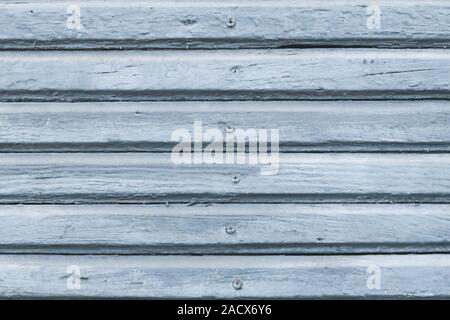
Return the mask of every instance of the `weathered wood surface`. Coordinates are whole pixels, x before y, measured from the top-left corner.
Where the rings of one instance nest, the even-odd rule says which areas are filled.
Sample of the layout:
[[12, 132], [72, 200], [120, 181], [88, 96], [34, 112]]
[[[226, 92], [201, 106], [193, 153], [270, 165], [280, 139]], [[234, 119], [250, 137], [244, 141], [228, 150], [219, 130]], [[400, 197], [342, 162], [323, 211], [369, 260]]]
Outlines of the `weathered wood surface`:
[[232, 298], [244, 297], [265, 298], [289, 298], [358, 297], [373, 298], [377, 297], [394, 298], [448, 298], [450, 294], [450, 255], [391, 255], [343, 256], [153, 256], [78, 256], [0, 255], [0, 296], [8, 298], [68, 297], [96, 297], [195, 298], [211, 297]]
[[15, 52], [0, 51], [0, 69], [2, 73], [0, 80], [0, 100], [13, 101], [42, 100], [48, 101], [69, 100], [101, 100], [216, 99], [249, 100], [268, 99], [321, 99], [336, 98], [340, 99], [373, 98], [449, 98], [450, 53], [446, 50], [435, 49], [423, 50], [339, 49], [334, 50], [318, 49], [301, 50], [169, 51], [95, 51], [88, 52], [72, 51]]
[[[312, 1], [174, 1], [3, 1], [0, 5], [0, 49], [25, 48], [31, 49], [106, 48], [231, 48], [334, 46], [425, 47], [446, 47], [450, 41], [450, 4], [446, 1], [400, 1], [396, 0], [364, 1], [336, 1], [332, 0]], [[80, 20], [76, 22], [78, 12]]]
[[196, 203], [203, 202], [337, 202], [341, 201], [364, 202], [448, 202], [450, 191], [450, 180], [449, 176], [450, 154], [281, 154], [278, 172], [275, 166], [216, 164], [193, 164], [177, 165], [172, 162], [171, 154], [143, 153], [98, 153], [88, 154], [4, 153], [0, 159], [0, 202], [5, 203], [68, 203], [91, 202], [109, 203], [114, 202], [146, 203], [171, 201]]
[[224, 132], [233, 128], [280, 129], [280, 150], [284, 152], [300, 151], [329, 152], [379, 151], [400, 152], [450, 152], [450, 101], [302, 101], [234, 102], [184, 102], [50, 103], [0, 103], [0, 152], [66, 152], [127, 151], [170, 152], [177, 142], [171, 141], [171, 134], [177, 129], [184, 128], [193, 132], [194, 121], [201, 121], [204, 130], [216, 128]]
[[[216, 0], [126, 1], [0, 0], [0, 298], [109, 298], [198, 298], [202, 297], [305, 298], [347, 297], [370, 298], [450, 298], [450, 52], [450, 5], [449, 1], [389, 0], [372, 1], [340, 0], [336, 1], [250, 0], [222, 2]], [[203, 129], [217, 128], [223, 132], [252, 128], [280, 129], [281, 153], [279, 168], [256, 165], [175, 165], [171, 158], [171, 134], [177, 129], [193, 130], [194, 121], [202, 121]], [[80, 288], [73, 288], [74, 268], [80, 270]], [[372, 277], [379, 275], [379, 288], [370, 287]]]
[[384, 205], [348, 204], [338, 205], [250, 204], [235, 204], [200, 206], [172, 205], [81, 205], [77, 206], [39, 205], [4, 205], [0, 207], [1, 230], [0, 235], [0, 253], [93, 254], [291, 254], [381, 253], [392, 252], [424, 253], [450, 252], [450, 206], [437, 204], [431, 205]]

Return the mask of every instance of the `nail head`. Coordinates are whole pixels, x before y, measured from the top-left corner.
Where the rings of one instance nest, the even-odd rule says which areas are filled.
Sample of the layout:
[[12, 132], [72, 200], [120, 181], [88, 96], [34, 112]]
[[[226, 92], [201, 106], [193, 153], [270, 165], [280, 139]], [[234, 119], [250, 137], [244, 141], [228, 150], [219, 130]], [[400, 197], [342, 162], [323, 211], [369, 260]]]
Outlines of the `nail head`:
[[243, 285], [242, 281], [239, 279], [235, 279], [232, 281], [232, 285], [235, 290], [239, 290], [242, 289]]
[[232, 17], [229, 17], [229, 18], [227, 22], [227, 27], [230, 28], [234, 28], [236, 24], [236, 20]]
[[234, 234], [236, 231], [236, 227], [232, 225], [227, 225], [225, 229], [228, 234]]

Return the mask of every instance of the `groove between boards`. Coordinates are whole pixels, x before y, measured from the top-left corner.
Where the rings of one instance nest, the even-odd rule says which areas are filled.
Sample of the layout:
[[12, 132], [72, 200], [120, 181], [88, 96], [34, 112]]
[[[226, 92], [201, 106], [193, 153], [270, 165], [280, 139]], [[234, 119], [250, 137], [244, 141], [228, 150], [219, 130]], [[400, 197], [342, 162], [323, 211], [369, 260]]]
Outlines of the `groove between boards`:
[[[59, 142], [43, 143], [0, 143], [0, 153], [112, 153], [171, 153], [174, 146], [178, 143], [152, 142], [121, 142], [79, 143]], [[437, 154], [450, 152], [450, 142], [410, 143], [375, 142], [335, 143], [313, 144], [303, 144], [287, 143], [279, 142], [279, 153], [381, 153], [388, 153]], [[272, 152], [270, 145], [266, 151]], [[203, 144], [203, 148], [209, 144]]]
[[178, 50], [182, 51], [187, 50], [235, 50], [258, 49], [312, 49], [316, 48], [331, 49], [356, 48], [391, 49], [445, 49], [450, 47], [450, 39], [421, 39], [407, 40], [384, 38], [382, 40], [354, 39], [356, 40], [338, 39], [331, 41], [316, 41], [308, 39], [288, 40], [274, 40], [270, 41], [266, 40], [242, 39], [233, 41], [225, 39], [213, 39], [209, 40], [201, 39], [168, 39], [160, 41], [142, 41], [131, 39], [117, 41], [105, 40], [98, 40], [94, 41], [73, 39], [69, 40], [61, 40], [55, 39], [50, 41], [40, 40], [25, 41], [21, 40], [16, 40], [0, 41], [0, 51], [33, 51], [37, 50], [62, 51], [82, 51], [86, 50], [93, 51], [122, 50]]
[[71, 245], [0, 245], [0, 255], [13, 255], [17, 254], [24, 255], [58, 255], [75, 256], [79, 255], [112, 256], [182, 256], [186, 255], [195, 256], [211, 255], [226, 256], [258, 256], [262, 255], [275, 256], [343, 256], [380, 255], [408, 255], [412, 254], [421, 255], [444, 254], [450, 254], [450, 243], [441, 244], [429, 243], [409, 243], [403, 244], [381, 245], [377, 243], [372, 244], [337, 244], [333, 243], [320, 245], [275, 243], [263, 245], [251, 244], [231, 245], [227, 244], [213, 245], [168, 245], [152, 246], [138, 245], [120, 246], [103, 244], [91, 245], [81, 245], [77, 246]]
[[87, 91], [66, 91], [62, 90], [54, 91], [34, 91], [27, 90], [23, 91], [0, 91], [0, 102], [122, 102], [169, 101], [294, 101], [296, 100], [317, 101], [353, 100], [360, 101], [366, 100], [379, 101], [395, 100], [399, 101], [410, 100], [450, 100], [450, 91], [445, 90], [429, 91], [392, 91], [388, 90], [376, 91], [331, 91], [327, 90], [299, 91], [272, 91], [268, 90], [260, 91], [236, 91], [230, 90], [222, 91], [203, 91], [199, 90], [185, 91], [173, 91], [169, 90], [159, 91], [127, 91], [115, 90], [107, 91], [103, 90]]
[[6, 205], [37, 204], [48, 205], [59, 204], [63, 205], [82, 204], [86, 205], [91, 204], [179, 204], [183, 204], [187, 206], [202, 206], [212, 204], [326, 204], [440, 204], [446, 204], [450, 203], [450, 193], [440, 194], [334, 194], [327, 193], [323, 194], [243, 194], [239, 193], [231, 194], [197, 194], [179, 193], [159, 195], [150, 194], [137, 196], [135, 193], [123, 194], [91, 194], [41, 195], [16, 194], [9, 196], [0, 196], [0, 205]]

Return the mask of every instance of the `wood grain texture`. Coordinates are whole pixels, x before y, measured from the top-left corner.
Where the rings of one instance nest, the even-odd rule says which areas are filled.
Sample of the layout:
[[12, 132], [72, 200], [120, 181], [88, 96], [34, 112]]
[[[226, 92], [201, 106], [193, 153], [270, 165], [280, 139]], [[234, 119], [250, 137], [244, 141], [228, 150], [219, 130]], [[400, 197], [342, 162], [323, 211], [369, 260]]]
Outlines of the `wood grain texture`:
[[300, 101], [234, 102], [167, 102], [65, 103], [0, 103], [0, 152], [127, 152], [131, 151], [148, 152], [170, 152], [176, 143], [170, 139], [175, 129], [184, 128], [193, 132], [194, 121], [201, 121], [204, 130], [217, 129], [223, 132], [230, 128], [280, 129], [280, 150], [284, 152], [427, 152], [450, 152], [450, 101]]
[[[219, 1], [215, 0], [126, 1], [0, 0], [0, 298], [450, 298], [450, 51], [450, 2], [441, 0], [318, 1], [270, 0]], [[281, 130], [281, 157], [279, 166], [220, 164], [175, 165], [171, 158], [171, 134], [177, 129], [193, 129], [194, 121], [203, 121], [203, 129], [216, 128], [223, 132], [249, 128]], [[80, 269], [81, 287], [71, 288], [73, 267]], [[369, 288], [373, 272], [379, 273], [380, 288]], [[369, 23], [378, 9], [381, 17], [377, 26]], [[80, 25], [69, 22], [79, 9]]]
[[[0, 49], [25, 49], [148, 48], [249, 48], [272, 47], [345, 46], [410, 47], [444, 47], [449, 45], [450, 4], [446, 1], [417, 1], [379, 0], [380, 23], [376, 28], [368, 26], [368, 19], [375, 13], [372, 1], [335, 1], [331, 0], [309, 1], [191, 1], [35, 1], [3, 1], [0, 5]], [[70, 5], [78, 5], [80, 9], [80, 28], [68, 28], [67, 21], [71, 15]]]
[[167, 51], [95, 51], [88, 52], [72, 51], [15, 52], [0, 51], [0, 69], [2, 73], [0, 80], [0, 100], [11, 101], [43, 100], [48, 101], [156, 100], [205, 99], [259, 100], [266, 99], [342, 99], [433, 98], [449, 98], [450, 53], [446, 50], [433, 49], [425, 50], [338, 49], [334, 50], [318, 49], [301, 50]]
[[92, 205], [64, 206], [32, 205], [0, 206], [1, 231], [0, 236], [0, 253], [91, 254], [292, 254], [322, 254], [407, 252], [411, 253], [450, 252], [450, 205], [375, 205], [355, 204], [333, 205], [253, 204], [190, 206], [173, 204], [169, 205]]
[[[201, 298], [206, 297], [237, 298], [247, 297], [262, 298], [292, 298], [357, 297], [370, 298], [380, 297], [391, 298], [448, 298], [450, 294], [450, 255], [410, 255], [326, 256], [196, 256], [78, 256], [0, 255], [0, 296], [4, 298], [75, 297]], [[69, 266], [78, 266], [80, 271], [80, 290], [69, 289], [66, 284], [71, 282], [74, 275]], [[380, 289], [367, 285], [373, 270], [379, 271]], [[239, 290], [233, 289], [232, 281], [239, 278], [243, 287]]]
[[92, 202], [109, 203], [113, 202], [148, 203], [180, 202], [193, 204], [204, 202], [337, 202], [341, 201], [370, 202], [448, 202], [450, 191], [450, 180], [448, 176], [450, 161], [450, 154], [281, 154], [278, 172], [258, 165], [196, 164], [177, 165], [172, 162], [170, 154], [136, 153], [85, 154], [5, 153], [0, 159], [0, 202], [5, 203], [69, 203]]

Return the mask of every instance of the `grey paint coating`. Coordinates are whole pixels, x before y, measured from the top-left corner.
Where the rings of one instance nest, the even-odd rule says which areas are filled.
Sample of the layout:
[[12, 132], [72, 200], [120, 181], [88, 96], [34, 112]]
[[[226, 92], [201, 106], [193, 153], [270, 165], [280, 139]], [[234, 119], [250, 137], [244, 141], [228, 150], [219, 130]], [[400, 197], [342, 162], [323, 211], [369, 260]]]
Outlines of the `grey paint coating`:
[[[380, 9], [381, 20], [378, 28], [368, 28], [367, 21], [374, 11], [371, 7], [371, 1], [335, 1], [331, 0], [309, 1], [219, 1], [213, 0], [199, 1], [37, 1], [3, 1], [0, 5], [0, 49], [71, 49], [173, 48], [248, 48], [337, 46], [414, 47], [445, 47], [449, 45], [450, 4], [446, 1], [424, 1], [384, 0], [376, 1]], [[67, 28], [67, 21], [70, 17], [69, 5], [78, 5], [80, 12], [80, 28]]]
[[[107, 203], [114, 202], [131, 203], [198, 202], [311, 202], [320, 201], [385, 202], [399, 201], [414, 202], [420, 201], [447, 202], [450, 192], [450, 181], [449, 176], [450, 154], [335, 154], [331, 153], [317, 154], [281, 154], [278, 174], [261, 176], [259, 166], [242, 165], [196, 164], [177, 165], [172, 162], [170, 154], [144, 153], [81, 153], [77, 154], [57, 153], [4, 153], [0, 159], [0, 203]], [[238, 176], [238, 182], [233, 181]]]
[[[450, 255], [379, 255], [345, 256], [164, 256], [116, 256], [4, 255], [0, 256], [0, 295], [9, 298], [18, 297], [29, 298], [46, 296], [52, 298], [89, 297], [102, 298], [100, 297], [191, 298], [219, 297], [226, 298], [321, 298], [325, 297], [404, 298], [448, 298], [450, 294]], [[80, 271], [80, 290], [74, 290], [67, 286], [72, 273], [66, 271], [69, 266], [78, 266]], [[369, 285], [370, 270], [379, 270], [380, 280], [379, 290]], [[236, 278], [242, 282], [242, 288], [238, 291], [231, 285]]]
[[225, 133], [228, 128], [280, 129], [280, 144], [282, 152], [373, 152], [377, 151], [404, 152], [445, 152], [450, 150], [450, 103], [446, 101], [327, 101], [213, 102], [183, 102], [51, 103], [0, 103], [0, 152], [128, 152], [132, 151], [149, 152], [170, 152], [178, 141], [171, 141], [171, 134], [177, 129], [182, 128], [193, 131], [194, 121], [202, 121], [203, 130], [218, 129]]
[[[449, 117], [448, 110], [450, 65], [449, 44], [450, 6], [448, 1], [423, 1], [379, 0], [380, 26], [369, 28], [371, 1], [158, 1], [79, 1], [81, 28], [68, 28], [70, 1], [6, 1], [0, 4], [0, 298], [76, 298], [85, 297], [192, 298], [201, 297], [324, 298], [328, 297], [387, 298], [450, 298], [449, 221]], [[260, 176], [258, 166], [175, 166], [170, 160], [170, 134], [176, 127], [191, 128], [193, 120], [203, 120], [206, 127], [281, 128], [282, 163], [278, 176]], [[70, 290], [68, 266], [81, 267], [81, 290]], [[370, 270], [380, 270], [380, 288], [369, 288]], [[140, 49], [199, 49], [195, 50], [144, 50]], [[196, 100], [234, 100], [202, 102]]]
[[56, 253], [99, 254], [239, 254], [294, 254], [315, 254], [396, 253], [423, 253], [450, 252], [450, 206], [438, 204], [427, 205], [403, 204], [322, 204], [318, 205], [298, 204], [234, 204], [184, 205], [167, 203], [162, 205], [80, 205], [74, 206], [62, 205], [4, 205], [0, 207], [0, 219], [2, 223], [0, 238], [0, 253], [35, 253], [52, 254]]
[[74, 51], [58, 52], [48, 51], [0, 52], [0, 69], [4, 75], [0, 79], [0, 100], [10, 101], [43, 100], [49, 101], [106, 100], [125, 100], [230, 99], [234, 100], [285, 99], [303, 98], [312, 99], [336, 98], [347, 99], [362, 97], [395, 98], [415, 97], [420, 98], [449, 98], [450, 53], [446, 50], [435, 49], [423, 50], [344, 49], [306, 49], [302, 50], [168, 51], [98, 51], [84, 52]]

